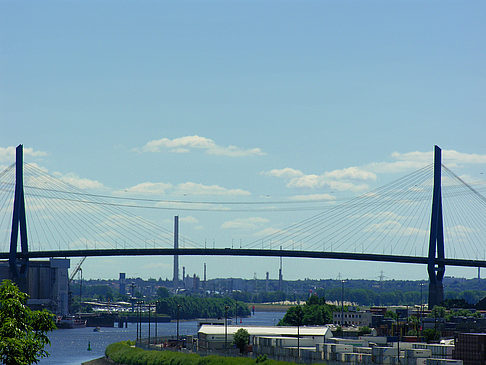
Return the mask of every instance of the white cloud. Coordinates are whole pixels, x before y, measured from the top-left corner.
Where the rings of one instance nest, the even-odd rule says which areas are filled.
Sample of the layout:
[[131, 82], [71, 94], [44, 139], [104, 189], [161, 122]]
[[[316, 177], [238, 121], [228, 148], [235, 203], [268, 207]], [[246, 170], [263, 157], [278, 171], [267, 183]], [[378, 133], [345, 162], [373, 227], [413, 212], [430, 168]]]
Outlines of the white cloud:
[[126, 193], [130, 193], [153, 194], [165, 194], [167, 190], [171, 189], [172, 188], [172, 184], [168, 183], [162, 183], [144, 182], [128, 188], [123, 191]]
[[328, 194], [324, 193], [325, 194], [313, 194], [297, 195], [290, 197], [291, 200], [306, 201], [316, 201], [327, 200], [331, 201], [337, 199], [332, 195]]
[[370, 187], [366, 184], [357, 184], [353, 182], [347, 181], [330, 180], [325, 177], [321, 175], [304, 175], [304, 176], [292, 179], [287, 183], [287, 187], [306, 188], [317, 188], [328, 187], [333, 190], [342, 191], [363, 191], [368, 189]]
[[372, 172], [356, 167], [349, 167], [347, 168], [334, 170], [329, 172], [325, 172], [323, 176], [327, 178], [341, 180], [341, 179], [362, 180], [376, 180], [376, 175]]
[[[16, 147], [12, 146], [8, 146], [10, 147], [0, 147], [0, 162], [5, 163], [10, 163], [8, 164], [15, 162], [16, 151]], [[36, 151], [32, 148], [28, 147], [23, 147], [23, 155], [25, 156], [36, 157], [40, 157], [47, 156], [47, 153], [42, 151]]]
[[[397, 173], [421, 168], [429, 164], [433, 163], [434, 156], [432, 151], [427, 152], [413, 151], [405, 153], [393, 152], [390, 156], [396, 161], [388, 162], [377, 162], [371, 163], [364, 167], [378, 173]], [[464, 153], [453, 150], [442, 150], [442, 163], [450, 168], [457, 167], [464, 165], [486, 164], [486, 155]]]
[[387, 220], [387, 221], [380, 223], [370, 225], [364, 229], [364, 232], [378, 232], [387, 234], [390, 233], [400, 233], [401, 235], [408, 236], [416, 234], [421, 234], [423, 235], [429, 233], [425, 230], [413, 227], [404, 227], [400, 222], [393, 220]]
[[[189, 181], [175, 185], [169, 183], [159, 182], [144, 182], [124, 189], [117, 192], [117, 194], [135, 193], [142, 194], [181, 196], [244, 196], [251, 195], [251, 192], [241, 189], [231, 189], [216, 185], [206, 185]], [[187, 207], [187, 204], [170, 201], [162, 201], [157, 203], [157, 206], [172, 206]], [[191, 205], [195, 208], [206, 208], [208, 207], [215, 208], [215, 204], [202, 204], [196, 203]]]
[[245, 190], [239, 189], [230, 189], [222, 187], [218, 185], [206, 185], [198, 183], [190, 182], [186, 182], [177, 185], [174, 189], [173, 192], [177, 194], [186, 195], [209, 195], [240, 196], [244, 196], [251, 195], [251, 193]]
[[263, 172], [260, 174], [281, 178], [292, 178], [302, 176], [304, 175], [302, 171], [287, 167], [286, 168], [280, 169], [273, 169], [269, 171]]
[[378, 219], [382, 218], [393, 219], [395, 219], [393, 220], [405, 218], [401, 216], [400, 216], [394, 212], [390, 211], [383, 211], [379, 212], [375, 212], [377, 213], [372, 212], [368, 212], [363, 214], [353, 216], [355, 217], [353, 218], [378, 218]]
[[342, 169], [338, 169], [330, 171], [326, 171], [321, 174], [304, 174], [302, 171], [288, 167], [281, 169], [275, 169], [261, 173], [264, 175], [280, 178], [287, 180], [287, 187], [298, 188], [308, 188], [312, 189], [317, 188], [328, 187], [334, 190], [343, 191], [351, 190], [352, 191], [362, 191], [368, 189], [368, 184], [358, 183], [356, 181], [363, 181], [376, 180], [376, 176], [373, 172], [357, 167], [350, 167]]
[[182, 222], [191, 224], [195, 224], [199, 223], [199, 220], [196, 218], [192, 216], [184, 216], [186, 217], [181, 217], [178, 219]]
[[212, 203], [198, 203], [196, 202], [192, 203], [188, 203], [173, 201], [162, 201], [155, 204], [156, 207], [169, 209], [192, 210], [227, 211], [231, 210], [230, 206], [220, 204]]
[[269, 222], [269, 220], [265, 218], [259, 217], [250, 217], [246, 218], [239, 218], [231, 221], [227, 221], [222, 224], [221, 227], [223, 229], [256, 229]]
[[152, 182], [144, 182], [125, 189], [120, 192], [127, 193], [135, 193], [161, 195], [168, 194], [190, 196], [200, 196], [204, 195], [209, 196], [244, 196], [251, 195], [251, 193], [242, 189], [231, 189], [216, 185], [208, 185], [192, 182], [186, 182], [175, 185], [168, 183], [160, 182], [156, 183]]
[[471, 227], [466, 226], [462, 225], [455, 225], [450, 227], [446, 226], [445, 228], [447, 237], [461, 238], [465, 238], [469, 237], [471, 233], [476, 233], [478, 229], [474, 229]]
[[207, 154], [234, 157], [239, 157], [261, 155], [266, 154], [259, 148], [254, 148], [246, 149], [231, 145], [225, 147], [216, 144], [214, 140], [204, 137], [195, 135], [193, 136], [186, 136], [172, 139], [164, 138], [147, 142], [143, 147], [135, 150], [142, 152], [161, 152], [164, 150], [174, 153], [187, 153], [193, 150], [204, 150]]
[[85, 178], [82, 178], [77, 175], [73, 173], [62, 174], [58, 172], [57, 172], [53, 174], [61, 180], [69, 184], [79, 188], [82, 189], [99, 189], [104, 187], [103, 184], [98, 181]]
[[[313, 189], [326, 187], [336, 191], [350, 191], [357, 192], [369, 190], [368, 182], [377, 180], [376, 173], [399, 173], [419, 169], [433, 162], [433, 151], [427, 152], [413, 151], [405, 153], [393, 152], [390, 156], [393, 161], [373, 162], [360, 167], [355, 166], [319, 173], [305, 174], [300, 170], [289, 167], [262, 172], [263, 175], [276, 177], [286, 180], [286, 186], [290, 188], [302, 188]], [[453, 150], [442, 150], [442, 160], [443, 164], [449, 167], [460, 167], [467, 164], [486, 164], [486, 155], [464, 153]]]
[[293, 178], [288, 182], [287, 187], [309, 188], [323, 187], [325, 181], [323, 177], [318, 175], [312, 174], [308, 175], [305, 175], [298, 177]]

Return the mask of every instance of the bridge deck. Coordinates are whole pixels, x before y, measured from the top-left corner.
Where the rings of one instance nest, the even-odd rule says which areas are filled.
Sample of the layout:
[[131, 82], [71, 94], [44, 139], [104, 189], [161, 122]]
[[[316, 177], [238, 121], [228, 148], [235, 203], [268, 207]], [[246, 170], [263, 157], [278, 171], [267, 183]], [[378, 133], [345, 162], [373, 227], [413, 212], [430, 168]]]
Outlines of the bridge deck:
[[[27, 254], [21, 253], [17, 253], [17, 258], [83, 257], [126, 256], [170, 256], [174, 255], [189, 256], [243, 256], [266, 257], [283, 257], [306, 258], [337, 259], [350, 260], [403, 263], [422, 264], [428, 264], [428, 257], [360, 253], [338, 252], [304, 251], [286, 250], [252, 249], [210, 248], [181, 248], [177, 249], [169, 248], [140, 248], [138, 249], [92, 249], [70, 250], [48, 251], [32, 251]], [[475, 267], [486, 267], [486, 260], [450, 259], [446, 258], [442, 260], [436, 259], [436, 263], [442, 263], [448, 266]], [[0, 259], [9, 259], [9, 252], [0, 254]]]

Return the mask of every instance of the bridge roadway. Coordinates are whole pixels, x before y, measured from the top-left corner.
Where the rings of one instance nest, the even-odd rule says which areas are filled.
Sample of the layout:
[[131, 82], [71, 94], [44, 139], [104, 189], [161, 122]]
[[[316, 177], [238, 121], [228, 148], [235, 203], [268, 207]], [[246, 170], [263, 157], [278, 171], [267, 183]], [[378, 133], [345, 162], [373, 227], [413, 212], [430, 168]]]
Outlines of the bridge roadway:
[[[307, 251], [285, 250], [255, 249], [209, 248], [138, 248], [133, 249], [91, 249], [69, 250], [47, 251], [32, 251], [27, 254], [17, 252], [17, 258], [27, 258], [76, 257], [135, 256], [169, 256], [178, 255], [182, 256], [186, 255], [193, 256], [242, 256], [265, 257], [319, 258], [324, 259], [333, 259], [366, 261], [423, 264], [427, 264], [428, 257], [361, 253]], [[442, 263], [448, 266], [473, 267], [486, 267], [486, 260], [450, 259], [446, 258], [441, 261], [437, 259], [435, 264]], [[0, 253], [0, 259], [9, 259], [9, 253]]]

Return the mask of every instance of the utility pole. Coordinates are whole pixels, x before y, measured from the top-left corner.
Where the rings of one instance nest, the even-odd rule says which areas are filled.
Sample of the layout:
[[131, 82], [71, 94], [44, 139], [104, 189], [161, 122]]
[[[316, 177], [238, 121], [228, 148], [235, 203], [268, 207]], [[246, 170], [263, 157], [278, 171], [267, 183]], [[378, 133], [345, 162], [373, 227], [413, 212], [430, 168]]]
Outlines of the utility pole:
[[344, 286], [345, 280], [341, 280], [341, 300], [341, 325], [343, 329], [344, 327]]
[[224, 322], [225, 328], [225, 335], [224, 350], [226, 353], [227, 345], [227, 313], [229, 308], [230, 307], [226, 305], [225, 308], [225, 318]]
[[177, 306], [177, 327], [176, 331], [178, 332], [176, 332], [177, 338], [177, 343], [179, 346], [179, 318], [181, 305], [179, 303]]
[[422, 325], [423, 307], [422, 291], [424, 284], [425, 283], [420, 283], [420, 314], [419, 318], [420, 318], [419, 324], [420, 332], [420, 337], [422, 337]]

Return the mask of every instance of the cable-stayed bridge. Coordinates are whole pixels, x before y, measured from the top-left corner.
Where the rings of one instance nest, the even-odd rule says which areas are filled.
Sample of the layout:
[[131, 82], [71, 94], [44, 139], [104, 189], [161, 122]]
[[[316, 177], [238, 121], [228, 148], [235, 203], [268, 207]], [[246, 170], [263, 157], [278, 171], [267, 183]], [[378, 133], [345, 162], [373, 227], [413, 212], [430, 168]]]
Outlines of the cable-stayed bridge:
[[[49, 174], [34, 164], [23, 164], [22, 146], [18, 146], [16, 162], [0, 173], [0, 230], [4, 235], [0, 249], [0, 259], [9, 259], [12, 278], [22, 277], [26, 272], [30, 258], [55, 257], [161, 255], [214, 255], [321, 258], [423, 264], [427, 265], [429, 276], [429, 305], [441, 303], [443, 296], [442, 280], [446, 265], [455, 266], [486, 267], [486, 220], [486, 199], [479, 191], [441, 163], [441, 150], [436, 146], [434, 162], [395, 181], [348, 201], [324, 203], [317, 214], [288, 226], [272, 230], [258, 239], [231, 245], [211, 245], [193, 240], [133, 213], [128, 208], [135, 207], [149, 209], [180, 209], [184, 201], [126, 198], [87, 193]], [[194, 210], [207, 210], [220, 209], [224, 202], [201, 202]], [[302, 205], [287, 203], [284, 209], [291, 211], [307, 208]], [[253, 209], [281, 209], [275, 201], [273, 206]], [[236, 212], [248, 209], [237, 207]], [[21, 250], [17, 250], [19, 238]]]

